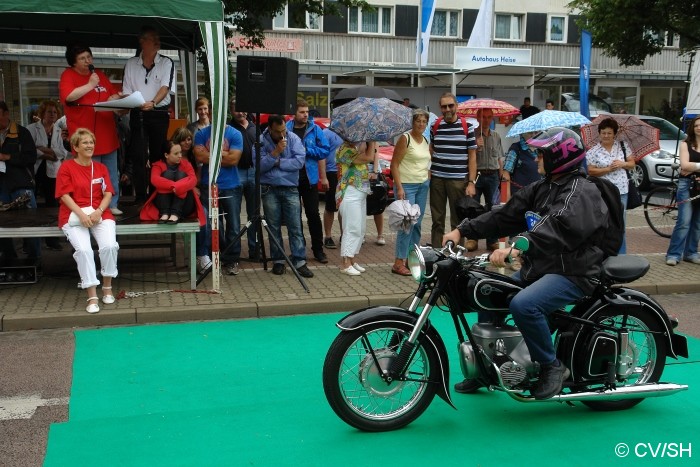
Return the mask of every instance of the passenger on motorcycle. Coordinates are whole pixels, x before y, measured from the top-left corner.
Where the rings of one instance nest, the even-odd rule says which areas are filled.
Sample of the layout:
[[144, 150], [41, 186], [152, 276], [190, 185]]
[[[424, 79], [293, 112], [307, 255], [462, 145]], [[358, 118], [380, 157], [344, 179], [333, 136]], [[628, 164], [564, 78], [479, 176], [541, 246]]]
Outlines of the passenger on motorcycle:
[[[596, 185], [586, 179], [579, 167], [585, 156], [585, 150], [578, 135], [569, 129], [556, 127], [540, 133], [527, 141], [528, 145], [538, 152], [538, 170], [545, 178], [521, 189], [503, 206], [471, 220], [467, 219], [443, 237], [443, 244], [450, 240], [458, 244], [461, 238], [493, 238], [518, 235], [511, 246], [495, 250], [490, 257], [491, 264], [503, 268], [507, 260], [522, 259], [522, 268], [512, 276], [526, 286], [511, 300], [510, 309], [515, 323], [522, 333], [532, 359], [541, 366], [538, 384], [531, 392], [536, 399], [548, 399], [561, 392], [563, 383], [570, 373], [563, 363], [557, 359], [547, 319], [548, 314], [592, 292], [594, 288], [592, 281], [600, 272], [601, 264], [606, 256], [599, 246], [608, 226], [608, 209]], [[455, 385], [456, 392], [469, 393], [479, 389], [480, 383], [470, 380], [465, 380]]]

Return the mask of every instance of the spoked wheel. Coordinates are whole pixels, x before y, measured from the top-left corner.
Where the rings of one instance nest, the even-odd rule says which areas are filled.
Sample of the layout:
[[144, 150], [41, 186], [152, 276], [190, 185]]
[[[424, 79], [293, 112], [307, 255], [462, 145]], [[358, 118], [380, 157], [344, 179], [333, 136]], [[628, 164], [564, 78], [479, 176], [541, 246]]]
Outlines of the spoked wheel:
[[425, 411], [435, 396], [436, 388], [431, 376], [436, 372], [438, 361], [435, 351], [429, 346], [425, 346], [422, 337], [418, 340], [404, 376], [388, 382], [381, 376], [396, 358], [411, 329], [409, 325], [376, 323], [357, 331], [343, 332], [336, 338], [327, 354], [323, 370], [323, 384], [327, 400], [337, 415], [351, 426], [366, 431], [387, 431], [397, 429], [409, 424]]
[[[642, 309], [631, 309], [609, 308], [596, 314], [594, 320], [599, 323], [618, 328], [622, 327], [625, 316], [629, 340], [628, 351], [620, 356], [618, 367], [619, 374], [617, 383], [618, 387], [649, 383], [658, 382], [664, 369], [667, 352], [667, 343], [660, 325], [652, 316], [649, 311]], [[633, 407], [644, 399], [637, 399], [601, 401], [583, 401], [584, 404], [596, 410], [606, 411], [621, 410]], [[574, 351], [580, 357], [584, 354], [585, 350], [580, 347]], [[608, 332], [616, 338], [616, 333]]]
[[644, 201], [644, 214], [647, 222], [654, 232], [663, 237], [670, 238], [678, 216], [678, 210], [675, 198], [675, 190], [671, 187], [658, 187], [651, 190], [647, 195]]

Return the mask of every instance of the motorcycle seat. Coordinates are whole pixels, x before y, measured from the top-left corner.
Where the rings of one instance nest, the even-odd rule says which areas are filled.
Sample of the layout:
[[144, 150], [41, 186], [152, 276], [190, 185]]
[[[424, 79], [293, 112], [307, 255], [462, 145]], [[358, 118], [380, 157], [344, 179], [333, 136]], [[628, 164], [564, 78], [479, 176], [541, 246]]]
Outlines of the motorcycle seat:
[[609, 257], [602, 263], [602, 276], [616, 283], [629, 283], [644, 276], [648, 272], [650, 265], [647, 259], [639, 256], [623, 255]]

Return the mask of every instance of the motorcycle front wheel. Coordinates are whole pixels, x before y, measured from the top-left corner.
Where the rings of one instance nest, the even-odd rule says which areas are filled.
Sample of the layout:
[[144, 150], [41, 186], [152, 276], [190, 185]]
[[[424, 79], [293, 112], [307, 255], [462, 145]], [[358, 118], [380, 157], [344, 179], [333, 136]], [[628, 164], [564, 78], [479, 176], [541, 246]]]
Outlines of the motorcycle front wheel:
[[[666, 337], [664, 335], [664, 330], [648, 310], [642, 309], [623, 309], [612, 307], [595, 314], [594, 320], [605, 325], [621, 328], [625, 316], [629, 340], [629, 350], [627, 354], [620, 356], [630, 368], [630, 372], [617, 382], [618, 387], [658, 382], [664, 370], [667, 353]], [[639, 404], [643, 399], [636, 399], [601, 401], [584, 401], [582, 403], [595, 410], [604, 411], [624, 410]], [[582, 355], [584, 350], [579, 348], [577, 354]]]
[[431, 345], [425, 345], [425, 337], [419, 336], [413, 354], [402, 377], [387, 383], [381, 376], [397, 357], [403, 343], [411, 333], [411, 325], [375, 323], [355, 331], [344, 332], [337, 336], [327, 353], [323, 370], [323, 384], [326, 397], [333, 410], [343, 421], [360, 430], [374, 432], [394, 430], [408, 425], [425, 411], [435, 396], [436, 388], [433, 375], [437, 373], [438, 357]]

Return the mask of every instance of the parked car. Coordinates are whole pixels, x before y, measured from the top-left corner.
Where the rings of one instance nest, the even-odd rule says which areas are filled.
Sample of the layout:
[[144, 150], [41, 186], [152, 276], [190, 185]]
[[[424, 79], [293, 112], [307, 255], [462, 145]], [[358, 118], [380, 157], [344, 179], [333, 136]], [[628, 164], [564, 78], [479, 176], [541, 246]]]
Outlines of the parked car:
[[[680, 143], [686, 138], [686, 134], [676, 126], [670, 122], [660, 117], [644, 115], [637, 115], [637, 117], [646, 123], [660, 130], [660, 149], [642, 158], [631, 172], [632, 178], [637, 186], [642, 189], [647, 189], [652, 184], [670, 184], [673, 171], [671, 164], [677, 161]], [[676, 170], [674, 177], [679, 176]]]
[[[590, 117], [594, 117], [601, 113], [614, 113], [611, 105], [601, 98], [593, 94], [589, 94], [589, 111]], [[565, 111], [580, 112], [580, 93], [562, 93], [561, 98], [561, 110]]]

